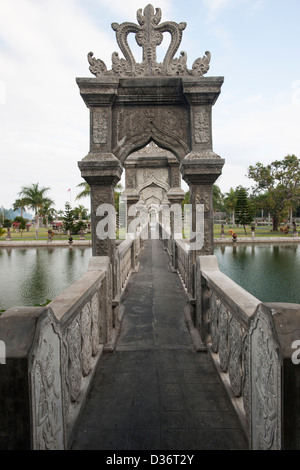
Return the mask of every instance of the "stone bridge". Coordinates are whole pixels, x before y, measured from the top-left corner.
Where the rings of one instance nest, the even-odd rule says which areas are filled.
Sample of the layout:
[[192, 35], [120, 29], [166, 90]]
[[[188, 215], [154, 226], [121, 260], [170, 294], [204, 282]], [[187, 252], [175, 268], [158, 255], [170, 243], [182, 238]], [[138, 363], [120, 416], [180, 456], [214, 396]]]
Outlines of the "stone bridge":
[[[78, 164], [82, 175], [91, 187], [92, 257], [86, 274], [44, 308], [22, 307], [11, 308], [0, 317], [0, 449], [9, 449], [198, 450], [205, 449], [299, 449], [299, 363], [300, 306], [292, 304], [263, 304], [220, 272], [213, 250], [213, 225], [212, 186], [222, 171], [224, 160], [212, 151], [211, 110], [220, 93], [224, 77], [202, 77], [208, 71], [211, 56], [208, 51], [188, 69], [186, 53], [175, 59], [186, 23], [161, 22], [161, 11], [149, 5], [136, 13], [138, 23], [112, 24], [118, 44], [125, 58], [112, 54], [112, 70], [90, 52], [87, 58], [95, 78], [77, 78], [80, 93], [90, 112], [90, 151]], [[122, 200], [125, 211], [120, 218], [124, 224], [116, 238], [114, 188], [120, 179], [125, 168], [126, 185]], [[126, 40], [129, 33], [135, 34], [137, 43], [143, 48], [143, 62], [137, 64]], [[181, 177], [188, 184], [190, 192], [189, 212], [182, 227], [182, 202]], [[156, 49], [166, 32], [171, 34], [171, 41], [163, 63], [156, 63]], [[183, 238], [186, 222], [188, 237]]]

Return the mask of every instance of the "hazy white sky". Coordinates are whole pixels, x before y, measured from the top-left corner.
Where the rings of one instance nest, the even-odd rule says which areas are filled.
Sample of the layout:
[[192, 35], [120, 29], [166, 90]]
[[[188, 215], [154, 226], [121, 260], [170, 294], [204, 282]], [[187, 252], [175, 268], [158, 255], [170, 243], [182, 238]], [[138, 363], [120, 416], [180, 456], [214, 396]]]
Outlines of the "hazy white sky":
[[[148, 5], [138, 0], [0, 0], [0, 152], [1, 158], [0, 207], [11, 208], [22, 186], [37, 182], [52, 189], [48, 194], [55, 202], [57, 209], [64, 209], [65, 202], [71, 200], [73, 206], [78, 203], [75, 198], [79, 191], [76, 185], [82, 181], [77, 163], [89, 152], [89, 112], [79, 94], [76, 77], [91, 77], [86, 56], [90, 50], [111, 69], [111, 54], [119, 49], [110, 23], [136, 22], [136, 11]], [[187, 22], [180, 49], [187, 52], [189, 66], [208, 49], [212, 53], [211, 66], [207, 76], [224, 76], [222, 92], [213, 108], [213, 150], [226, 160], [222, 176], [216, 181], [224, 193], [240, 184], [250, 188], [251, 182], [246, 176], [248, 166], [260, 161], [266, 164], [292, 153], [300, 157], [300, 0], [176, 0], [161, 0], [151, 5], [162, 9], [162, 21]], [[89, 208], [89, 199], [81, 201]]]

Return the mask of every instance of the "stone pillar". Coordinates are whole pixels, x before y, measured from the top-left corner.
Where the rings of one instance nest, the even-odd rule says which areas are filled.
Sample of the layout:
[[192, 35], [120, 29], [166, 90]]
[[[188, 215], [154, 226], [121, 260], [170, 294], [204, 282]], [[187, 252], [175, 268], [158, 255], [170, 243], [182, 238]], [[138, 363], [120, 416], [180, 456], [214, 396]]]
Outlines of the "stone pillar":
[[168, 191], [167, 196], [170, 203], [170, 234], [171, 242], [169, 246], [172, 251], [172, 261], [173, 267], [175, 267], [176, 253], [176, 244], [175, 239], [182, 239], [183, 235], [182, 234], [182, 213], [181, 204], [184, 198], [184, 191], [179, 188], [173, 188]]
[[[113, 287], [113, 298], [117, 292], [117, 288], [116, 249], [116, 215], [114, 205], [114, 187], [120, 179], [122, 171], [122, 167], [119, 161], [111, 154], [100, 154], [97, 160], [90, 159], [89, 155], [78, 164], [81, 171], [81, 175], [91, 187], [91, 223], [92, 245], [92, 256], [109, 256], [112, 271]], [[101, 231], [107, 232], [107, 234], [101, 234]]]
[[[196, 80], [193, 78], [182, 78], [183, 92], [190, 106], [190, 128], [191, 150], [181, 162], [180, 170], [183, 178], [190, 188], [190, 202], [192, 205], [192, 231], [197, 234], [189, 242], [195, 242], [197, 237], [197, 245], [191, 243], [190, 261], [191, 271], [189, 274], [190, 280], [190, 288], [193, 292], [193, 267], [198, 255], [209, 255], [213, 254], [213, 209], [212, 186], [221, 174], [225, 160], [220, 158], [212, 149], [212, 107], [215, 103], [220, 93], [223, 82], [223, 77], [210, 77], [209, 79], [203, 78]], [[203, 220], [203, 227], [196, 227], [196, 214], [197, 206], [199, 210], [204, 210], [204, 220], [200, 214], [199, 221]]]
[[104, 79], [84, 78], [77, 78], [76, 80], [79, 87], [81, 96], [90, 111], [90, 149], [88, 154], [78, 165], [81, 171], [81, 175], [91, 187], [91, 206], [92, 234], [93, 256], [110, 256], [112, 242], [108, 244], [106, 240], [99, 240], [96, 234], [97, 223], [101, 218], [96, 213], [98, 206], [102, 204], [112, 204], [114, 207], [114, 187], [121, 178], [122, 170], [122, 166], [120, 162], [114, 155], [112, 151], [112, 130], [113, 126], [112, 111], [112, 107], [118, 92], [119, 78], [108, 77]]
[[[108, 256], [113, 260], [115, 240], [111, 236], [111, 231], [106, 238], [99, 238], [99, 232], [97, 236], [97, 225], [104, 217], [108, 221], [108, 213], [102, 211], [106, 208], [102, 205], [107, 204], [111, 206], [111, 211], [109, 214], [113, 214], [114, 204], [114, 187], [121, 178], [122, 168], [121, 163], [111, 154], [100, 154], [98, 159], [90, 159], [89, 155], [82, 160], [78, 165], [81, 171], [81, 175], [91, 187], [91, 221], [92, 243], [92, 248], [93, 256]], [[106, 227], [106, 232], [111, 227]]]

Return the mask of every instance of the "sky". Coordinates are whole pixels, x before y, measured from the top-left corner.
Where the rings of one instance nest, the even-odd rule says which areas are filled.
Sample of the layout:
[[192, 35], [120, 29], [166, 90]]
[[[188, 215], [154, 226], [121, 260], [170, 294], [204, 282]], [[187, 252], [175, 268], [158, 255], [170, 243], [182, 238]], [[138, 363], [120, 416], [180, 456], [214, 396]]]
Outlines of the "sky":
[[[137, 22], [136, 11], [148, 5], [138, 0], [0, 0], [0, 160], [1, 164], [0, 191], [0, 207], [10, 209], [22, 188], [38, 182], [41, 187], [49, 187], [48, 196], [53, 199], [57, 210], [63, 210], [67, 201], [74, 207], [80, 203], [89, 208], [89, 199], [75, 200], [80, 190], [77, 185], [83, 181], [77, 163], [89, 152], [89, 111], [80, 96], [75, 77], [95, 77], [89, 71], [87, 53], [91, 51], [111, 69], [111, 54], [117, 51], [122, 58], [110, 23]], [[216, 182], [224, 193], [240, 185], [250, 189], [254, 182], [246, 177], [248, 167], [259, 161], [265, 164], [282, 159], [290, 153], [300, 157], [300, 0], [184, 0], [160, 0], [152, 6], [162, 9], [162, 21], [187, 22], [176, 58], [182, 50], [187, 53], [189, 69], [197, 57], [202, 57], [207, 50], [212, 53], [210, 69], [206, 76], [224, 76], [224, 81], [219, 98], [213, 107], [213, 151], [226, 160], [222, 174]], [[161, 52], [157, 48], [158, 60], [162, 61], [167, 45], [163, 43]]]

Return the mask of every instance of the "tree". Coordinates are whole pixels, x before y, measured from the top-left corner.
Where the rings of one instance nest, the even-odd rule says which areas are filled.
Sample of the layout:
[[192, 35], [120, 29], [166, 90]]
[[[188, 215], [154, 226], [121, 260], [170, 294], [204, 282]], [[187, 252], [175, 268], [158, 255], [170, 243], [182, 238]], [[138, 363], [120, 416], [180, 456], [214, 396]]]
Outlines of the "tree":
[[65, 205], [65, 213], [63, 217], [63, 222], [64, 230], [66, 230], [67, 231], [69, 235], [74, 231], [75, 223], [75, 218], [74, 213], [69, 202], [66, 202]]
[[246, 226], [247, 225], [251, 223], [253, 219], [252, 214], [251, 206], [247, 195], [247, 190], [240, 186], [236, 189], [236, 200], [235, 213], [236, 219], [235, 219], [237, 223], [243, 225], [244, 229], [245, 235], [247, 235]]
[[46, 197], [46, 193], [51, 189], [47, 187], [40, 188], [38, 183], [34, 183], [27, 187], [23, 186], [19, 194], [23, 199], [25, 206], [34, 210], [35, 216], [35, 223], [36, 239], [38, 238], [39, 222], [40, 211], [45, 203], [54, 204], [52, 200]]
[[73, 209], [74, 214], [76, 219], [80, 219], [78, 220], [84, 219], [84, 220], [88, 219], [88, 209], [86, 208], [82, 205], [79, 205]]
[[84, 198], [90, 196], [90, 186], [85, 180], [77, 185], [77, 187], [82, 188], [80, 193], [76, 196], [75, 200], [79, 200]]
[[23, 212], [25, 209], [27, 204], [26, 203], [26, 199], [24, 198], [20, 199], [16, 199], [16, 200], [13, 205], [13, 210], [15, 211], [19, 209], [21, 209], [21, 217], [23, 217]]
[[232, 222], [233, 228], [235, 225], [235, 208], [237, 200], [236, 190], [235, 190], [232, 188], [230, 188], [229, 192], [225, 193], [224, 201], [224, 205], [226, 210], [229, 214], [232, 214]]
[[26, 223], [28, 222], [28, 219], [25, 219], [21, 216], [17, 216], [16, 218], [15, 216], [14, 222], [17, 223], [18, 223], [18, 228], [21, 232], [21, 237], [23, 233], [23, 229], [24, 231], [26, 227]]
[[54, 207], [52, 206], [53, 202], [52, 200], [46, 199], [43, 204], [41, 208], [41, 214], [43, 217], [44, 218], [43, 223], [45, 223], [46, 227], [47, 229], [48, 227], [48, 223], [53, 221], [55, 219], [56, 215], [56, 211]]
[[213, 210], [214, 212], [219, 211], [223, 211], [224, 209], [224, 198], [220, 188], [218, 185], [214, 184], [212, 188], [213, 190]]
[[[80, 183], [76, 186], [82, 188], [82, 191], [76, 196], [75, 200], [77, 200], [90, 196], [91, 191], [90, 189], [90, 185], [86, 182], [84, 181]], [[118, 183], [114, 188], [114, 203], [117, 214], [119, 213], [119, 201], [120, 195], [123, 190], [122, 184]]]
[[300, 160], [294, 155], [288, 155], [281, 161], [277, 160], [266, 166], [259, 162], [254, 166], [248, 167], [248, 177], [254, 180], [256, 184], [253, 190], [255, 194], [262, 194], [265, 196], [264, 203], [264, 208], [272, 214], [273, 220], [273, 231], [278, 231], [279, 222], [296, 208], [300, 200]]

